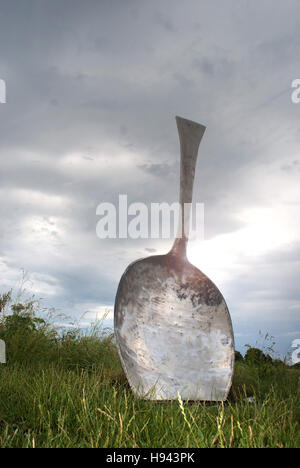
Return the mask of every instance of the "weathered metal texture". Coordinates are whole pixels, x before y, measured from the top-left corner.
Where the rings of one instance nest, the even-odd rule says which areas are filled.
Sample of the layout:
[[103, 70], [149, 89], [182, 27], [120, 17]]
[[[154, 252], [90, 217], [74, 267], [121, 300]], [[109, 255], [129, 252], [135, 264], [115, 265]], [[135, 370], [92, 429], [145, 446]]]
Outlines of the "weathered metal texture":
[[[138, 260], [130, 265], [121, 278], [116, 297], [114, 320], [115, 334], [122, 364], [132, 389], [140, 397], [156, 400], [177, 399], [179, 393], [184, 400], [221, 401], [226, 399], [231, 386], [234, 362], [234, 340], [230, 316], [223, 296], [210, 279], [188, 261], [186, 257], [187, 237], [184, 233], [184, 222], [179, 227], [180, 231], [171, 250], [167, 255], [153, 256]], [[191, 203], [195, 168], [199, 144], [206, 128], [188, 120], [176, 117], [181, 147], [181, 168], [180, 199], [183, 220], [189, 218], [184, 211], [184, 203]]]

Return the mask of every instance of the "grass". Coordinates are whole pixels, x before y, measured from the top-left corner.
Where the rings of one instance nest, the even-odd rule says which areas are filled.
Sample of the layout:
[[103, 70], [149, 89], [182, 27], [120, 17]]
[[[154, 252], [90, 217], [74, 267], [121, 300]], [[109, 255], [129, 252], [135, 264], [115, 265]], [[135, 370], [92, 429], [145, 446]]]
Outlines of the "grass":
[[[178, 448], [195, 447], [244, 448], [269, 447], [300, 447], [300, 369], [287, 367], [284, 363], [274, 365], [269, 362], [254, 363], [243, 360], [237, 362], [233, 385], [228, 402], [206, 405], [200, 402], [182, 402], [180, 398], [172, 402], [154, 402], [137, 399], [131, 392], [121, 366], [112, 335], [94, 333], [90, 336], [83, 336], [76, 330], [60, 336], [48, 323], [42, 321], [32, 322], [36, 319], [33, 309], [26, 305], [13, 312], [14, 319], [3, 319], [0, 328], [0, 337], [7, 342], [8, 364], [0, 366], [0, 447], [77, 447]], [[248, 396], [254, 396], [254, 404], [247, 400]], [[29, 320], [19, 320], [20, 316]]]

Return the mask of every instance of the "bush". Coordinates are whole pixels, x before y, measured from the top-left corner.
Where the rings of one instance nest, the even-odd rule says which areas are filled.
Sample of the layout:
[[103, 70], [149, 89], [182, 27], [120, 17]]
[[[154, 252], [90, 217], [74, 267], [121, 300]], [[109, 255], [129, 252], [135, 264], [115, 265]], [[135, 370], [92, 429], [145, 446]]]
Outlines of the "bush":
[[242, 362], [244, 359], [242, 355], [239, 351], [235, 350], [235, 362]]
[[[59, 333], [52, 324], [39, 316], [39, 302], [32, 300], [14, 303], [10, 294], [0, 296], [0, 311], [2, 306], [2, 317], [0, 323], [0, 339], [4, 340], [6, 344], [8, 365], [33, 365], [44, 366], [52, 363], [64, 369], [93, 371], [97, 368], [97, 373], [111, 382], [127, 383], [119, 358], [112, 333], [105, 330], [100, 326], [95, 325], [88, 337], [78, 327]], [[4, 308], [8, 311], [4, 315]]]
[[36, 308], [39, 304], [32, 300], [21, 303], [12, 304], [11, 296], [6, 302], [6, 307], [10, 305], [10, 314], [2, 316], [0, 331], [0, 338], [5, 341], [7, 350], [7, 357], [8, 363], [13, 362], [21, 362], [23, 363], [35, 361], [48, 361], [57, 339], [57, 332], [47, 324], [45, 320], [36, 316]]
[[267, 355], [263, 353], [264, 352], [259, 349], [250, 347], [247, 351], [245, 357], [245, 361], [248, 363], [254, 365], [252, 364], [258, 365], [264, 363], [272, 363], [272, 359], [267, 353]]

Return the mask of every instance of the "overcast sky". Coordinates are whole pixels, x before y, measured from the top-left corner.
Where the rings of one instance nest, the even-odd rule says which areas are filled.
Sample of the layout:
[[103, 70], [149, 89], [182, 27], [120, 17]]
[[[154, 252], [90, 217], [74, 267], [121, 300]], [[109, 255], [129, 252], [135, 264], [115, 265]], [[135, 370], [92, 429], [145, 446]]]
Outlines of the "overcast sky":
[[298, 0], [186, 0], [84, 0], [0, 0], [0, 78], [7, 82], [7, 104], [0, 104], [1, 207], [0, 254], [1, 292], [18, 286], [23, 268], [29, 275], [28, 291], [43, 299], [44, 306], [52, 306], [78, 320], [85, 311], [89, 311], [81, 321], [84, 326], [113, 303], [120, 276], [129, 263], [152, 252], [166, 253], [172, 244], [169, 240], [102, 240], [96, 237], [96, 206], [103, 201], [117, 203], [119, 193], [128, 195], [128, 202], [173, 202], [178, 200], [179, 168], [179, 147], [175, 114], [208, 126], [200, 146], [193, 199], [205, 203], [205, 242], [193, 241], [189, 247], [188, 258], [218, 285], [226, 299], [232, 316], [237, 346], [242, 352], [246, 343], [255, 344], [260, 330], [275, 336], [278, 350], [287, 354], [293, 339], [300, 338], [300, 216], [300, 124], [300, 106], [291, 102], [291, 82], [300, 76], [300, 5]]

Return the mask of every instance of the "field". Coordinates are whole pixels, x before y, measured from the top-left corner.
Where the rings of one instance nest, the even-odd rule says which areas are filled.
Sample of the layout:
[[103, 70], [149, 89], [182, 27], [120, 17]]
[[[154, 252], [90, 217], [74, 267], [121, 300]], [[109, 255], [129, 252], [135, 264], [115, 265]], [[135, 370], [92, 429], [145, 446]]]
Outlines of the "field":
[[0, 366], [0, 447], [121, 447], [134, 448], [239, 447], [243, 448], [268, 447], [300, 447], [300, 370], [269, 359], [237, 359], [233, 385], [229, 399], [226, 403], [210, 404], [177, 401], [171, 402], [155, 402], [139, 400], [132, 394], [120, 364], [113, 337], [99, 327], [92, 330], [89, 336], [84, 336], [77, 330], [62, 334], [47, 322], [37, 318], [33, 303], [11, 305], [12, 315], [3, 315], [0, 325], [0, 339], [4, 339], [7, 345], [8, 363]]

